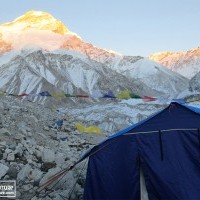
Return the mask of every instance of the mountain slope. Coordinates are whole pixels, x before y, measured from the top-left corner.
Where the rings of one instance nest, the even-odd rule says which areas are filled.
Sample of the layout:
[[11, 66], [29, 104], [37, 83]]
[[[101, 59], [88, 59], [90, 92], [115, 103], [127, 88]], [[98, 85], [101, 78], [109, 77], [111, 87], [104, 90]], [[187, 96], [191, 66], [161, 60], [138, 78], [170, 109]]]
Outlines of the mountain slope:
[[191, 78], [197, 73], [200, 71], [200, 47], [199, 47], [186, 52], [175, 53], [169, 52], [167, 52], [159, 53], [151, 55], [149, 58], [165, 66], [173, 71], [174, 71], [190, 79]]
[[136, 79], [144, 83], [161, 94], [165, 96], [173, 96], [184, 90], [188, 88], [188, 79], [184, 77], [177, 73], [171, 71], [171, 70], [167, 69], [163, 66], [146, 58], [138, 56], [124, 56], [118, 53], [113, 52], [102, 49], [96, 47], [91, 44], [85, 43], [80, 39], [74, 36], [69, 39], [60, 47], [69, 50], [75, 50], [80, 52], [86, 55], [91, 59], [95, 60], [120, 73], [127, 77]]
[[90, 60], [85, 56], [74, 52], [66, 51], [49, 52], [37, 49], [38, 50], [22, 51], [15, 56], [11, 57], [11, 59], [6, 61], [3, 60], [4, 57], [0, 57], [0, 64], [2, 59], [2, 64], [0, 68], [0, 88], [2, 88], [8, 92], [18, 93], [27, 93], [36, 92], [38, 93], [45, 90], [50, 90], [50, 92], [54, 92], [57, 90], [70, 94], [85, 93], [92, 95], [95, 91], [99, 91], [103, 94], [111, 90], [116, 93], [122, 90], [127, 89], [134, 91], [138, 94], [142, 95], [147, 94], [152, 95], [157, 93], [141, 82], [133, 79], [128, 79], [124, 76], [114, 71], [95, 61]]
[[168, 97], [173, 97], [174, 94], [178, 94], [179, 93], [188, 87], [188, 81], [186, 78], [182, 77], [178, 74], [175, 73], [154, 62], [146, 58], [143, 58], [134, 63], [131, 63], [129, 66], [125, 61], [125, 64], [120, 65], [120, 62], [117, 70], [128, 77], [135, 78], [139, 80], [147, 85], [153, 89], [157, 91], [162, 92], [165, 94], [168, 94]]

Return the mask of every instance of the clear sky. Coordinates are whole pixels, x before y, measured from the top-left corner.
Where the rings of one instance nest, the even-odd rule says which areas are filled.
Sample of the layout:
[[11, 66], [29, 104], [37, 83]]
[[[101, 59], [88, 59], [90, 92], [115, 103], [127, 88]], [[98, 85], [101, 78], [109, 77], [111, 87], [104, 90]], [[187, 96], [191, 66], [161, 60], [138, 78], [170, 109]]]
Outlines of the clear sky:
[[56, 18], [60, 20], [72, 31], [81, 36], [84, 40], [102, 48], [110, 49], [128, 55], [138, 55], [147, 56], [153, 53], [163, 51], [184, 51], [195, 47], [200, 46], [200, 0], [117, 0], [1, 0], [0, 23], [8, 22], [30, 10], [37, 10], [49, 12]]

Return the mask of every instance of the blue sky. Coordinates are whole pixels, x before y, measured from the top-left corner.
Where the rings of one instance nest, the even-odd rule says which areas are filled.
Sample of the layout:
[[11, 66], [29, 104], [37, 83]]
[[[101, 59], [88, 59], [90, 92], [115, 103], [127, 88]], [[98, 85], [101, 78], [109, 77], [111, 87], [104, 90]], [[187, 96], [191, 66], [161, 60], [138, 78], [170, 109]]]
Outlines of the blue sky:
[[2, 0], [1, 4], [0, 23], [8, 22], [30, 10], [39, 10], [48, 12], [58, 19], [65, 23], [68, 28], [79, 35], [86, 41], [103, 48], [110, 49], [128, 55], [138, 55], [147, 56], [153, 53], [163, 51], [184, 51], [195, 47], [200, 46], [200, 29], [199, 24], [200, 14], [199, 10], [200, 6], [200, 0], [169, 0], [165, 1], [161, 0]]

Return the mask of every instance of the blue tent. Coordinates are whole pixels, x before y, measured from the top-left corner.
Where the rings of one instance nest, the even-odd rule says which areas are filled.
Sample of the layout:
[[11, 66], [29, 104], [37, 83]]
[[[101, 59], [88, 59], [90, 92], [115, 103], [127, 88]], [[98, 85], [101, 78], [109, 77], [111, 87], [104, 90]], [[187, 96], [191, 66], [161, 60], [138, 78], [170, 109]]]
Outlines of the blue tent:
[[84, 197], [85, 200], [126, 200], [130, 199], [135, 200], [141, 199], [141, 194], [140, 173], [142, 169], [149, 200], [200, 200], [200, 111], [198, 108], [187, 106], [175, 102], [170, 104], [167, 108], [132, 126], [111, 136], [107, 139], [87, 152], [82, 159], [89, 157], [88, 167], [85, 186]]

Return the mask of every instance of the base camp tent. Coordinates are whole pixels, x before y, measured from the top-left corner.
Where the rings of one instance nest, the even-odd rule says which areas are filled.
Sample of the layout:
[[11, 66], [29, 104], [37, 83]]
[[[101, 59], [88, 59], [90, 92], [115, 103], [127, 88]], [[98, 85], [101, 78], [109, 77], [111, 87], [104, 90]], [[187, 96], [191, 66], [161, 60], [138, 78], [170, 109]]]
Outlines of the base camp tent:
[[141, 199], [141, 171], [144, 177], [144, 181], [147, 191], [149, 200], [200, 200], [200, 113], [199, 109], [174, 102], [170, 104], [167, 108], [132, 126], [111, 136], [107, 139], [87, 152], [83, 158], [89, 157], [88, 167], [85, 186], [84, 197], [85, 200], [126, 200], [128, 199], [137, 200]]

